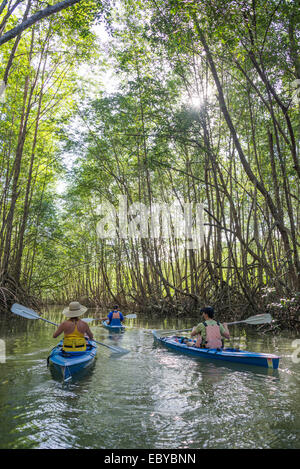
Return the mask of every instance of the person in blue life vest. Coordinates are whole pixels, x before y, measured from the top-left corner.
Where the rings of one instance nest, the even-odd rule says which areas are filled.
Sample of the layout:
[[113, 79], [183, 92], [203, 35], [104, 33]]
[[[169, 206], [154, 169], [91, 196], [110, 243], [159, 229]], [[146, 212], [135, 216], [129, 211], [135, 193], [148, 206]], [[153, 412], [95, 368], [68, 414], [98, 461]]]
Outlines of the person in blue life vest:
[[196, 337], [196, 343], [187, 343], [187, 345], [192, 345], [196, 347], [201, 347], [213, 349], [223, 348], [224, 344], [224, 338], [230, 339], [230, 334], [226, 323], [222, 324], [215, 320], [214, 321], [215, 312], [213, 308], [209, 306], [206, 306], [199, 311], [203, 314], [203, 319], [205, 320], [194, 327], [191, 333], [191, 337]]
[[113, 310], [109, 312], [109, 313], [106, 318], [101, 319], [103, 320], [107, 320], [107, 324], [111, 326], [121, 326], [125, 318], [124, 318], [123, 314], [119, 311], [119, 307], [118, 305], [114, 305]]

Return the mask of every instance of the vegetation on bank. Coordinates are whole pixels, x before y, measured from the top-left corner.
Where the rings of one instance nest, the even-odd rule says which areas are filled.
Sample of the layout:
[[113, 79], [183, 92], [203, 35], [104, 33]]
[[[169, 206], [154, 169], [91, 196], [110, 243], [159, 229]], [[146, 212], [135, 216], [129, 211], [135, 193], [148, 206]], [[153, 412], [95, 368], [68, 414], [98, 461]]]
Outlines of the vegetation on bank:
[[[40, 20], [0, 46], [0, 73], [6, 89], [0, 103], [0, 178], [0, 302], [4, 310], [15, 300], [38, 307], [42, 303], [65, 303], [75, 298], [95, 307], [106, 307], [117, 302], [124, 308], [166, 314], [189, 315], [205, 303], [214, 305], [222, 317], [242, 318], [252, 311], [269, 311], [287, 327], [299, 327], [300, 260], [299, 255], [300, 204], [299, 121], [300, 94], [299, 11], [297, 1], [210, 1], [156, 0], [105, 2], [83, 0], [59, 12]], [[182, 214], [187, 203], [192, 208], [191, 219], [196, 222], [196, 208], [203, 205], [204, 243], [192, 249], [187, 238], [172, 228], [163, 234], [162, 218], [170, 216], [170, 208], [176, 201]], [[120, 208], [120, 197], [125, 197], [133, 234], [120, 236], [120, 220], [114, 237], [99, 236], [99, 227], [108, 228], [110, 212]], [[39, 3], [29, 0], [8, 15], [10, 4], [2, 2], [0, 38], [23, 18], [39, 10]], [[142, 208], [162, 207], [155, 237], [151, 236]], [[116, 82], [115, 90], [109, 92], [102, 76], [109, 69]], [[105, 25], [107, 38], [97, 36]], [[56, 188], [64, 182], [64, 191]]]

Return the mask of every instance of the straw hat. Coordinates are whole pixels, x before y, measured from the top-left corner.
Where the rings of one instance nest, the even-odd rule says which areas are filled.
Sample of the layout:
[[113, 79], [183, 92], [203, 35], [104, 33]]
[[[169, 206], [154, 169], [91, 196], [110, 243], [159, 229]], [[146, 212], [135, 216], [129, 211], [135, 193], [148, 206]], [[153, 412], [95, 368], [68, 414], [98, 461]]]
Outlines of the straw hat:
[[69, 318], [78, 317], [82, 315], [86, 312], [88, 308], [75, 301], [76, 302], [71, 302], [68, 307], [67, 307], [63, 310], [63, 314], [67, 317]]

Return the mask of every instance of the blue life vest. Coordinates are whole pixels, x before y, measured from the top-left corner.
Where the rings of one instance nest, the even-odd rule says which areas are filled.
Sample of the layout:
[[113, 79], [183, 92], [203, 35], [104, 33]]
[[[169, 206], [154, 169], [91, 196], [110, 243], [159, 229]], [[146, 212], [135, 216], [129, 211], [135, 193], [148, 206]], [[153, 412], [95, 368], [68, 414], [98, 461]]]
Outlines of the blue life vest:
[[111, 326], [121, 326], [122, 324], [120, 318], [120, 312], [115, 310], [111, 312], [108, 317], [111, 315], [111, 318], [109, 324]]

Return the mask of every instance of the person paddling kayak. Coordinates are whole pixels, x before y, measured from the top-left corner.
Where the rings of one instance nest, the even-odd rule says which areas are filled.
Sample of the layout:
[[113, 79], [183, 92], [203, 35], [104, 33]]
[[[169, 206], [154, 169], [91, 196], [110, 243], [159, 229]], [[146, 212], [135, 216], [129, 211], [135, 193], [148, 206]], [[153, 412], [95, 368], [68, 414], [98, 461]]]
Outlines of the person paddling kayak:
[[54, 338], [58, 337], [60, 334], [64, 333], [63, 346], [63, 351], [74, 352], [81, 352], [86, 350], [86, 340], [85, 336], [90, 339], [93, 340], [93, 335], [87, 323], [78, 318], [82, 315], [87, 311], [87, 308], [79, 303], [75, 301], [70, 303], [68, 307], [63, 310], [63, 314], [66, 316], [67, 320], [61, 323], [56, 331], [54, 332], [53, 337]]
[[191, 337], [197, 336], [196, 343], [187, 343], [187, 345], [192, 345], [197, 347], [201, 347], [215, 349], [223, 347], [223, 341], [222, 337], [229, 339], [230, 335], [226, 322], [223, 325], [213, 319], [215, 314], [214, 308], [208, 306], [201, 309], [200, 312], [203, 313], [203, 317], [204, 321], [194, 327], [191, 333]]
[[118, 305], [114, 305], [114, 309], [110, 312], [109, 313], [106, 318], [102, 318], [103, 321], [107, 321], [107, 325], [112, 326], [118, 326], [116, 327], [122, 326], [122, 323], [124, 320], [125, 319], [123, 315], [119, 310], [119, 309]]

